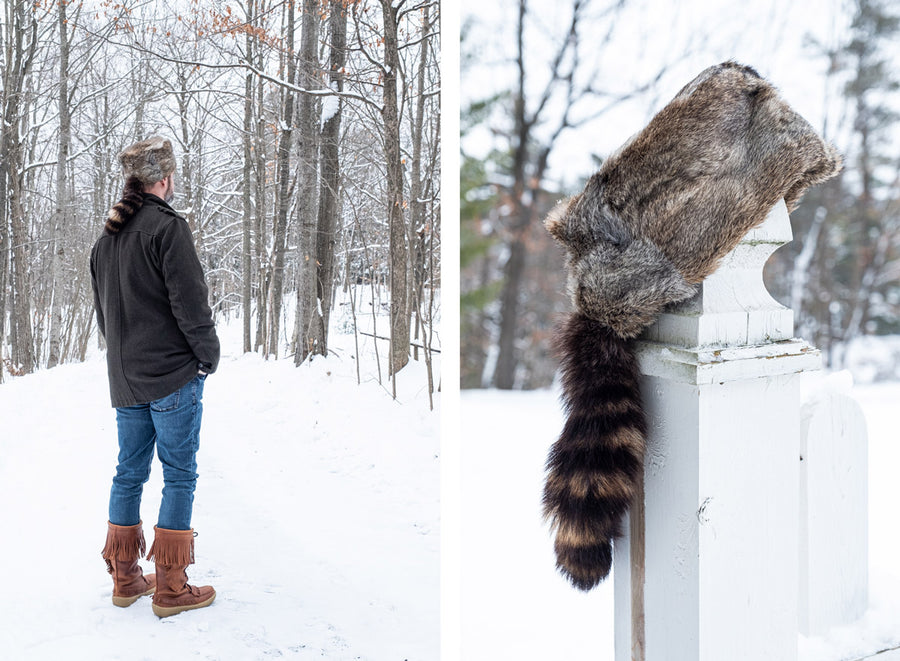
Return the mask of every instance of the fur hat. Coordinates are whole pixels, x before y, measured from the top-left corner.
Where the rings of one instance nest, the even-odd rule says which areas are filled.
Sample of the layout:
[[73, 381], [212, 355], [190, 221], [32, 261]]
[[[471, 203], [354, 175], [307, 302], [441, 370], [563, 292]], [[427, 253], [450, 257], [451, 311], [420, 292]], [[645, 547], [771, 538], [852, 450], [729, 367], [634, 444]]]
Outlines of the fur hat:
[[698, 283], [715, 270], [720, 259], [734, 247], [748, 231], [762, 222], [775, 204], [783, 198], [791, 211], [807, 187], [829, 179], [839, 171], [841, 159], [834, 147], [817, 135], [812, 126], [782, 99], [776, 89], [751, 68], [730, 61], [708, 68], [695, 78], [637, 134], [607, 160], [589, 180], [583, 192], [558, 206], [545, 222], [547, 229], [567, 249], [571, 292], [577, 309], [623, 337], [634, 337], [655, 320], [665, 305], [691, 297]]
[[175, 171], [176, 165], [172, 146], [170, 141], [159, 136], [155, 136], [134, 144], [122, 151], [118, 156], [125, 178], [136, 177], [142, 184], [151, 185], [166, 178]]

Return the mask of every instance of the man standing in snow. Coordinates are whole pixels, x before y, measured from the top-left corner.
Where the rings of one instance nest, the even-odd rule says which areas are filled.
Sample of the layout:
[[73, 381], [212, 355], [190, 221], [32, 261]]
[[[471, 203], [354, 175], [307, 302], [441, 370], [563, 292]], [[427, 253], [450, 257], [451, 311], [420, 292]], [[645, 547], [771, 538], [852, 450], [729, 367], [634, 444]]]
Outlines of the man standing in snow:
[[[217, 367], [221, 350], [208, 302], [208, 291], [187, 222], [173, 210], [175, 160], [170, 141], [155, 136], [126, 148], [119, 156], [125, 179], [123, 197], [110, 211], [103, 234], [96, 242], [89, 258], [98, 326], [105, 339], [111, 400], [116, 412], [119, 445], [118, 464], [110, 493], [108, 535], [102, 554], [114, 581], [113, 604], [128, 607], [141, 596], [153, 594], [153, 612], [160, 617], [211, 604], [215, 597], [214, 588], [187, 585], [186, 568], [194, 559], [191, 520], [204, 381]], [[149, 475], [155, 447], [163, 467], [164, 486], [154, 542], [146, 558], [155, 558], [156, 575], [143, 576], [137, 561], [145, 547], [140, 518], [141, 491]]]

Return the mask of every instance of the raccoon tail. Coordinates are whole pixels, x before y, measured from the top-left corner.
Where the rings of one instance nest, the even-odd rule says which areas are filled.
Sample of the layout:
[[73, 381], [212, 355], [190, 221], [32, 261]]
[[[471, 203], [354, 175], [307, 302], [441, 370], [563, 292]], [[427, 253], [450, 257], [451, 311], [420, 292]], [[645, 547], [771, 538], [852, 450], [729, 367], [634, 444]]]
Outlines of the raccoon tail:
[[128, 177], [125, 183], [122, 198], [113, 206], [108, 215], [105, 225], [105, 229], [108, 234], [117, 234], [124, 226], [137, 212], [143, 206], [143, 197], [140, 195], [143, 190], [143, 185], [140, 180], [135, 177]]
[[606, 326], [576, 311], [564, 322], [557, 335], [556, 342], [561, 361], [563, 397], [567, 418], [560, 436], [550, 451], [546, 466], [547, 474], [543, 497], [544, 513], [556, 535], [557, 568], [579, 589], [587, 591], [599, 584], [610, 572], [612, 561], [612, 540], [620, 534], [621, 519], [636, 494], [643, 463], [646, 427], [639, 386], [639, 375], [632, 341], [623, 339]]

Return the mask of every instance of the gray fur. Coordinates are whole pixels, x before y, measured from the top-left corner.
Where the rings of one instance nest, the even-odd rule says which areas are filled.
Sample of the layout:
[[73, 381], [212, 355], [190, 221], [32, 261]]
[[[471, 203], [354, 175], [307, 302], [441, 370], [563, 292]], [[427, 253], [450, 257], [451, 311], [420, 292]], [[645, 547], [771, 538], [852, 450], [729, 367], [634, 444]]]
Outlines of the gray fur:
[[834, 147], [821, 139], [807, 121], [790, 108], [773, 87], [750, 68], [730, 61], [708, 68], [687, 85], [643, 129], [606, 160], [581, 193], [555, 209], [545, 222], [549, 231], [568, 250], [570, 286], [576, 308], [625, 337], [633, 337], [654, 320], [664, 306], [687, 298], [749, 230], [763, 222], [770, 209], [783, 197], [791, 211], [807, 187], [826, 180], [840, 171], [840, 157]]
[[123, 169], [123, 174], [126, 180], [131, 177], [135, 177], [143, 184], [150, 186], [166, 178], [175, 171], [176, 163], [171, 142], [159, 136], [155, 136], [134, 144], [122, 151], [118, 156]]
[[570, 293], [577, 308], [590, 317], [602, 323], [624, 338], [637, 337], [644, 327], [650, 324], [668, 303], [689, 298], [695, 294], [697, 287], [687, 282], [663, 253], [654, 244], [639, 238], [622, 249], [601, 241], [588, 253], [571, 265], [569, 279]]

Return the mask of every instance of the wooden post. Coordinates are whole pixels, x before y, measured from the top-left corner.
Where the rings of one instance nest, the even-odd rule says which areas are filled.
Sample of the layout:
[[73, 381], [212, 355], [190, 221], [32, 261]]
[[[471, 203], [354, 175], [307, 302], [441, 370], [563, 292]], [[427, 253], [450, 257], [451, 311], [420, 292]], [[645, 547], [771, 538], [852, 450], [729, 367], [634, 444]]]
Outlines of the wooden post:
[[644, 475], [644, 494], [626, 521], [626, 538], [615, 545], [616, 661], [796, 661], [798, 622], [798, 515], [800, 411], [797, 373], [821, 368], [819, 352], [793, 337], [793, 313], [773, 300], [762, 283], [762, 268], [771, 253], [792, 238], [786, 206], [780, 201], [760, 227], [750, 233], [703, 284], [696, 297], [667, 312], [643, 336], [638, 349], [649, 428]]

